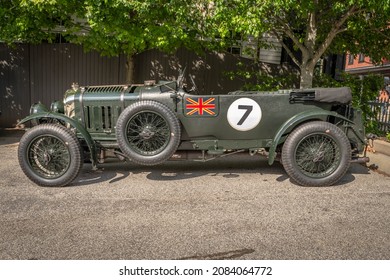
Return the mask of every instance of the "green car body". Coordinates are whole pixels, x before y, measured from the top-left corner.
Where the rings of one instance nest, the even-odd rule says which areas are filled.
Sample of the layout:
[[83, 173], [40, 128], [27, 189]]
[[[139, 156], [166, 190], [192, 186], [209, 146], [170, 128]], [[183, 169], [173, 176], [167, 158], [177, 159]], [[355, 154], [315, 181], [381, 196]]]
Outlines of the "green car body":
[[[49, 110], [39, 103], [32, 106], [30, 115], [20, 122], [32, 121], [35, 126], [25, 134], [19, 147], [19, 159], [22, 169], [31, 180], [42, 186], [59, 186], [66, 185], [76, 178], [81, 169], [83, 158], [88, 157], [94, 168], [110, 155], [140, 164], [149, 165], [159, 164], [169, 159], [188, 159], [205, 161], [240, 152], [246, 152], [250, 155], [266, 155], [270, 165], [277, 159], [281, 159], [286, 171], [298, 184], [305, 185], [321, 186], [334, 184], [344, 175], [351, 161], [366, 161], [367, 158], [358, 158], [364, 149], [366, 143], [360, 111], [350, 106], [351, 94], [348, 88], [294, 90], [286, 90], [273, 92], [261, 92], [239, 91], [218, 95], [197, 93], [196, 86], [188, 92], [182, 85], [182, 76], [176, 81], [146, 82], [142, 85], [123, 85], [80, 87], [76, 86], [66, 92], [63, 101], [54, 101]], [[57, 157], [66, 162], [58, 167], [55, 163]], [[60, 156], [55, 155], [55, 149], [62, 144]], [[71, 152], [71, 148], [81, 155], [74, 158]], [[303, 155], [312, 153], [310, 160]]]

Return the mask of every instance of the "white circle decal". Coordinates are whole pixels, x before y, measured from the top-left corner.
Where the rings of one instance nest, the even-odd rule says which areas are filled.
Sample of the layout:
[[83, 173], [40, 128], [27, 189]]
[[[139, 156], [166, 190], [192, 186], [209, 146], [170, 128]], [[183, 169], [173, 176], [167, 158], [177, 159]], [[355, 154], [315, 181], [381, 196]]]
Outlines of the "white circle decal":
[[248, 98], [239, 98], [231, 104], [228, 110], [227, 114], [227, 118], [230, 125], [235, 129], [241, 131], [247, 131], [252, 129], [256, 127], [259, 123], [262, 117], [262, 112], [260, 107], [258, 103], [252, 99]]

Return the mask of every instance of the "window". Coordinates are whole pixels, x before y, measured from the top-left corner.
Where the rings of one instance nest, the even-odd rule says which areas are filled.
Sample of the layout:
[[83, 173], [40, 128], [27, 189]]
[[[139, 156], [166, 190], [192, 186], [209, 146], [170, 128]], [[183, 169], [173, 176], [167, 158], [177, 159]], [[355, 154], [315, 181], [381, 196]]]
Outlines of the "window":
[[[274, 36], [267, 34], [263, 34], [260, 39], [256, 37], [250, 36], [246, 37], [243, 39], [240, 34], [235, 33], [231, 32], [231, 40], [232, 45], [227, 49], [228, 52], [245, 58], [257, 60], [268, 63], [275, 64], [280, 64], [282, 50], [282, 46], [278, 39]], [[264, 43], [268, 44], [270, 46], [263, 47]]]
[[364, 62], [364, 57], [365, 59], [364, 54], [359, 54], [359, 57], [358, 62], [360, 63]]
[[230, 47], [228, 50], [228, 52], [236, 55], [240, 55], [241, 53], [241, 48], [238, 46], [232, 46], [234, 47]]
[[354, 62], [354, 55], [350, 54], [349, 53], [348, 61], [348, 65], [352, 65]]
[[60, 33], [53, 33], [55, 34], [51, 34], [54, 35], [49, 39], [51, 40], [45, 39], [47, 40], [42, 40], [43, 43], [69, 43], [67, 39]]

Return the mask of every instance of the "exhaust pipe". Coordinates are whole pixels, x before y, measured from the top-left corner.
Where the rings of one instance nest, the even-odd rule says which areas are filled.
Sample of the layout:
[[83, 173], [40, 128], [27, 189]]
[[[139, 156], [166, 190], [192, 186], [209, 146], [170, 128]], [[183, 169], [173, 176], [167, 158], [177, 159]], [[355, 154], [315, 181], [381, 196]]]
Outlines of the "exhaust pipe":
[[361, 164], [363, 163], [367, 163], [371, 160], [370, 159], [369, 157], [359, 157], [357, 158], [353, 158], [349, 161], [352, 163], [357, 163]]

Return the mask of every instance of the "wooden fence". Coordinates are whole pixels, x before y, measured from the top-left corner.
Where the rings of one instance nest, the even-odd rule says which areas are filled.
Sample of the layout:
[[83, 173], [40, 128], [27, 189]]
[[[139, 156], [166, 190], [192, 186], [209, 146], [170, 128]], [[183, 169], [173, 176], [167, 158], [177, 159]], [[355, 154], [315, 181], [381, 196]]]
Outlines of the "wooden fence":
[[378, 129], [383, 132], [386, 133], [390, 132], [390, 100], [386, 102], [380, 101], [377, 99], [374, 101], [369, 102], [371, 109], [374, 114], [375, 118], [378, 123]]

